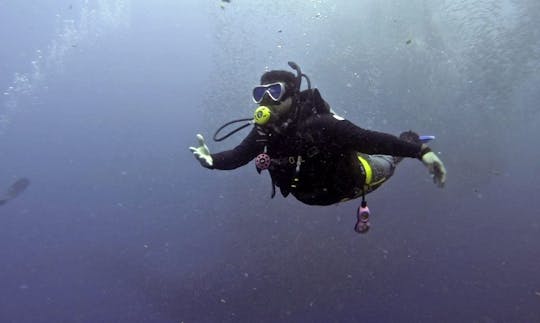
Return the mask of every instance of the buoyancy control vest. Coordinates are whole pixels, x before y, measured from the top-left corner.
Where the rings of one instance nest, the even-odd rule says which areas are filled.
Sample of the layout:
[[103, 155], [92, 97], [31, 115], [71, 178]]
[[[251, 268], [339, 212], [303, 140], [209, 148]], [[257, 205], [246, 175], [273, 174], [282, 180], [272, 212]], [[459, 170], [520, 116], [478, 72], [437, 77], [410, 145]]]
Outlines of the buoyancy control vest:
[[285, 197], [298, 186], [298, 176], [303, 164], [310, 158], [325, 158], [321, 156], [316, 156], [321, 153], [318, 147], [317, 138], [312, 132], [305, 132], [304, 123], [318, 117], [331, 114], [330, 108], [327, 102], [321, 97], [320, 92], [316, 89], [309, 89], [301, 92], [297, 101], [297, 105], [295, 110], [296, 116], [294, 122], [285, 129], [280, 129], [276, 131], [271, 128], [261, 128], [262, 131], [266, 131], [268, 141], [265, 148], [265, 153], [271, 158], [271, 162], [268, 168], [272, 181], [272, 197], [275, 197], [275, 186], [279, 187], [282, 194]]

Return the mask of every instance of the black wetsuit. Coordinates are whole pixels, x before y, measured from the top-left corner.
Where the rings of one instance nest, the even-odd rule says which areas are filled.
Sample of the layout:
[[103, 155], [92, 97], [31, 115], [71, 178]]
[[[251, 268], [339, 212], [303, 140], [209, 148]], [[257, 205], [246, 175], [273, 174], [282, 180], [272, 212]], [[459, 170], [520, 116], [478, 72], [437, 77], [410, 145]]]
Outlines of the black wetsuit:
[[291, 194], [304, 203], [314, 205], [327, 205], [358, 196], [364, 186], [365, 175], [364, 170], [358, 160], [357, 152], [368, 154], [379, 154], [406, 157], [420, 158], [421, 145], [404, 141], [392, 135], [363, 129], [330, 113], [328, 105], [321, 97], [317, 89], [301, 92], [297, 122], [284, 129], [275, 129], [256, 125], [245, 139], [234, 149], [210, 155], [213, 159], [213, 168], [225, 170], [237, 168], [244, 165], [266, 150], [272, 161], [269, 170], [273, 184], [279, 187], [283, 196]]

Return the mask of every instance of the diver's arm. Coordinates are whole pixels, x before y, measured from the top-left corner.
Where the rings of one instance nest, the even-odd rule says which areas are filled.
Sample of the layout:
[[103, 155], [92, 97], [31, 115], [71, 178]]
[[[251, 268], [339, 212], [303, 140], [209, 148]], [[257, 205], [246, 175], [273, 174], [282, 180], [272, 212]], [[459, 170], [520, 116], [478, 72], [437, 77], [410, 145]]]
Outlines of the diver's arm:
[[255, 126], [248, 135], [240, 144], [233, 149], [213, 154], [211, 154], [213, 164], [211, 168], [223, 170], [229, 170], [237, 168], [246, 164], [257, 156], [263, 149], [263, 145], [258, 140], [259, 135]]
[[424, 148], [421, 144], [413, 143], [402, 140], [395, 136], [390, 134], [363, 129], [346, 120], [342, 120], [334, 123], [333, 127], [336, 138], [339, 138], [346, 146], [350, 147], [356, 151], [368, 154], [380, 154], [404, 157], [421, 158], [424, 152]]

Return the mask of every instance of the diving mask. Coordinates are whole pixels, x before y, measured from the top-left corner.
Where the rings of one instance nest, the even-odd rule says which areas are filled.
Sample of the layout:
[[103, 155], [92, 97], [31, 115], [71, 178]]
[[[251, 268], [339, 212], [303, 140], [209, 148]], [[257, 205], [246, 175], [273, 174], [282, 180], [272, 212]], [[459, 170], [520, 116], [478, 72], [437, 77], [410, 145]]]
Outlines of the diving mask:
[[269, 84], [257, 86], [253, 89], [252, 94], [253, 101], [260, 104], [267, 93], [273, 101], [278, 102], [282, 99], [286, 91], [285, 83], [281, 82], [277, 82]]

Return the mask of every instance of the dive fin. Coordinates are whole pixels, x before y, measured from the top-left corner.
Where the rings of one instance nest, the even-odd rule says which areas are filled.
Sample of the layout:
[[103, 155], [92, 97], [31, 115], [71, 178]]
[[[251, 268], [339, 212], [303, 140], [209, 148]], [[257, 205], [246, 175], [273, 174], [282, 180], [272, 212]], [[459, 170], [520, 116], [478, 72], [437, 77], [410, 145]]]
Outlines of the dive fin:
[[435, 139], [435, 136], [431, 135], [421, 135], [420, 137], [419, 135], [419, 140], [423, 143], [425, 143], [430, 142], [430, 141]]

